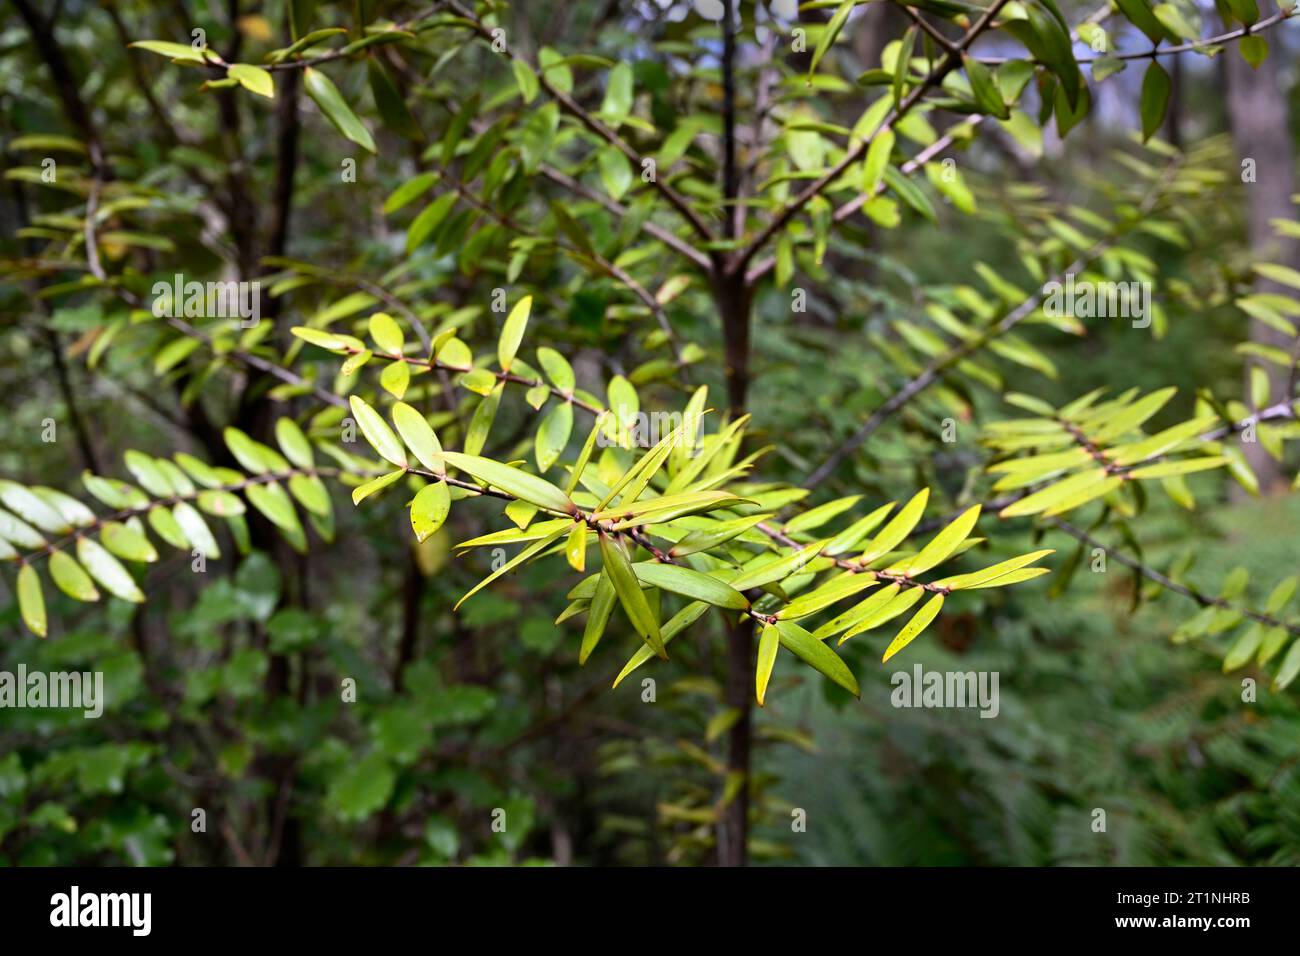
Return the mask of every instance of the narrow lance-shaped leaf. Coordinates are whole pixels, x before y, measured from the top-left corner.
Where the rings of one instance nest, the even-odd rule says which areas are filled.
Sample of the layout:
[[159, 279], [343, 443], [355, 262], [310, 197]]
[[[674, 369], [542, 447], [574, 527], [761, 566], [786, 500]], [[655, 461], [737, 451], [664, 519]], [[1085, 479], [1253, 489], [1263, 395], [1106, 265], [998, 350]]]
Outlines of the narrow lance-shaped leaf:
[[901, 591], [886, 603], [881, 604], [870, 614], [859, 619], [840, 639], [841, 644], [856, 635], [880, 626], [907, 611], [926, 593], [924, 588], [917, 586]]
[[858, 559], [861, 563], [868, 564], [890, 552], [909, 535], [920, 519], [928, 502], [929, 488], [924, 488], [913, 497], [894, 518], [889, 521]]
[[860, 690], [857, 680], [842, 659], [824, 643], [817, 640], [800, 626], [792, 622], [783, 621], [777, 623], [780, 644], [835, 683], [847, 690], [856, 697], [860, 697]]
[[522, 340], [531, 311], [532, 295], [523, 297], [510, 311], [503, 326], [498, 345], [498, 361], [502, 371], [509, 371]]
[[[665, 645], [669, 643], [679, 634], [694, 623], [708, 610], [709, 606], [703, 602], [691, 602], [661, 626], [661, 632]], [[613, 683], [613, 687], [617, 687], [631, 672], [655, 656], [654, 651], [646, 644], [641, 644], [633, 654]]]
[[584, 664], [602, 636], [612, 613], [617, 597], [613, 583], [608, 573], [602, 572], [597, 579], [596, 590], [585, 625], [579, 655], [579, 663]]
[[1161, 127], [1167, 109], [1172, 88], [1170, 76], [1154, 58], [1145, 72], [1141, 92], [1140, 108], [1144, 143]]
[[548, 548], [558, 540], [565, 532], [565, 527], [561, 527], [544, 537], [536, 541], [514, 558], [501, 566], [476, 585], [459, 600], [453, 609], [457, 609], [472, 596], [492, 582]]
[[809, 84], [821, 60], [837, 38], [858, 0], [842, 0], [824, 29], [811, 59], [808, 75]]
[[966, 539], [975, 525], [981, 511], [981, 505], [975, 505], [964, 512], [939, 533], [913, 558], [907, 561], [898, 569], [899, 573], [915, 576], [933, 568], [949, 558]]
[[564, 492], [545, 480], [514, 467], [485, 458], [453, 452], [444, 452], [443, 456], [448, 464], [467, 472], [476, 478], [513, 496], [524, 500], [541, 508], [564, 513], [573, 513], [575, 506]]
[[766, 690], [770, 680], [779, 646], [780, 635], [776, 626], [771, 624], [765, 624], [761, 631], [758, 649], [756, 672], [756, 700], [760, 706], [764, 706]]
[[638, 562], [631, 567], [640, 581], [656, 587], [719, 607], [743, 611], [749, 607], [749, 601], [738, 591], [714, 577], [687, 567], [654, 562]]
[[588, 526], [585, 521], [577, 521], [574, 525], [566, 544], [566, 558], [573, 569], [580, 573], [585, 571]]
[[599, 543], [604, 567], [633, 626], [659, 657], [668, 659], [657, 621], [631, 567], [629, 559], [621, 542], [607, 535], [600, 534]]
[[329, 121], [348, 139], [372, 153], [377, 153], [375, 144], [368, 130], [352, 110], [327, 75], [316, 69], [307, 66], [304, 71], [304, 84], [306, 91]]
[[898, 634], [886, 649], [882, 658], [882, 663], [887, 661], [905, 647], [921, 633], [934, 619], [942, 608], [944, 601], [944, 594], [936, 594], [913, 617]]

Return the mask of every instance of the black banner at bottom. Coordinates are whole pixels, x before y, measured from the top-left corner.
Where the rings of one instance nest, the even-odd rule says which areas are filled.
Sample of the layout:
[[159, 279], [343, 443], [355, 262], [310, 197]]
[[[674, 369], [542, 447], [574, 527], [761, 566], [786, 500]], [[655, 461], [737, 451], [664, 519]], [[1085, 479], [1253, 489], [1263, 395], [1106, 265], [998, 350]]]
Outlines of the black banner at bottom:
[[575, 932], [610, 926], [614, 940], [658, 924], [666, 928], [688, 919], [691, 937], [716, 934], [729, 942], [767, 938], [773, 928], [823, 930], [935, 941], [951, 937], [1040, 941], [1045, 928], [1062, 937], [1200, 935], [1217, 941], [1260, 930], [1276, 934], [1294, 924], [1297, 872], [1279, 869], [896, 869], [602, 870], [572, 868], [474, 869], [354, 869], [303, 870], [199, 869], [0, 869], [0, 923], [9, 942], [35, 936], [101, 938], [105, 941], [230, 942], [273, 939], [334, 944], [376, 941], [376, 934], [440, 932], [462, 926], [495, 942], [514, 935], [535, 941], [539, 926], [556, 929], [569, 920]]

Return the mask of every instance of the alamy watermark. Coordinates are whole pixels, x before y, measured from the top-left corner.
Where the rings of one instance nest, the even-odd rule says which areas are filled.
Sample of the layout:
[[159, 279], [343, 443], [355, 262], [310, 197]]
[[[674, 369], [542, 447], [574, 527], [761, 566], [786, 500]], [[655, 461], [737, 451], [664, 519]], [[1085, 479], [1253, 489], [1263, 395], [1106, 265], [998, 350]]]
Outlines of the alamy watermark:
[[1145, 329], [1151, 325], [1151, 284], [1146, 282], [1076, 281], [1074, 273], [1066, 273], [1064, 284], [1054, 280], [1043, 285], [1044, 302], [1043, 307], [1044, 313], [1051, 317], [1071, 316], [1075, 318], [1131, 318], [1133, 328]]
[[56, 893], [51, 898], [50, 925], [54, 927], [119, 927], [130, 928], [134, 936], [149, 936], [151, 931], [151, 893], [145, 892], [99, 893], [82, 891], [74, 884], [68, 893]]
[[175, 274], [173, 282], [159, 281], [152, 288], [154, 299], [151, 311], [156, 318], [227, 318], [238, 319], [241, 328], [253, 328], [260, 320], [260, 281], [210, 281], [205, 283], [194, 280], [186, 282], [182, 274]]
[[100, 717], [104, 707], [103, 672], [56, 672], [28, 671], [25, 665], [20, 663], [17, 672], [0, 671], [0, 708], [30, 708], [81, 709], [85, 718], [92, 719]]
[[980, 708], [980, 718], [995, 718], [1000, 710], [999, 671], [962, 672], [924, 671], [920, 663], [913, 666], [913, 672], [897, 671], [891, 677], [891, 683], [894, 687], [890, 699], [894, 708]]

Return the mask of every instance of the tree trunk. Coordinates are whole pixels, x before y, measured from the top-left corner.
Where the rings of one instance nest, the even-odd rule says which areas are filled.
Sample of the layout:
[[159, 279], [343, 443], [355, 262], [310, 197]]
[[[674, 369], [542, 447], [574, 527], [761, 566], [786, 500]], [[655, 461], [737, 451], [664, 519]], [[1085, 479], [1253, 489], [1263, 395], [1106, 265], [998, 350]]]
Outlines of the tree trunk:
[[[1287, 102], [1279, 83], [1279, 49], [1275, 48], [1259, 69], [1252, 69], [1235, 49], [1224, 52], [1228, 114], [1234, 143], [1243, 167], [1247, 230], [1252, 259], [1300, 267], [1300, 242], [1277, 237], [1269, 219], [1287, 216], [1291, 208], [1291, 195], [1295, 193], [1295, 153], [1289, 137]], [[1243, 450], [1265, 494], [1286, 487], [1280, 463], [1267, 454], [1258, 442], [1243, 442]], [[1293, 338], [1252, 318], [1248, 328], [1251, 342], [1279, 347], [1290, 353], [1296, 344]], [[1287, 369], [1270, 363], [1261, 363], [1269, 378], [1271, 402], [1282, 401], [1288, 387]], [[1257, 292], [1287, 294], [1290, 290], [1261, 278], [1257, 283]], [[1249, 366], [1246, 373], [1246, 392], [1249, 405]], [[1254, 182], [1250, 181], [1250, 167], [1253, 166]]]

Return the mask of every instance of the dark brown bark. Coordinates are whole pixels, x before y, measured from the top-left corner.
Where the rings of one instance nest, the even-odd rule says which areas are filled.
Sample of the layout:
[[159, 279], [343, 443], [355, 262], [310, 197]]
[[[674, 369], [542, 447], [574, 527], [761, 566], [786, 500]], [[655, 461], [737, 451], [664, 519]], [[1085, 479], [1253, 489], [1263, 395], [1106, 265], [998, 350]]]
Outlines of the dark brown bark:
[[735, 708], [740, 714], [728, 732], [727, 776], [740, 775], [742, 782], [731, 801], [723, 808], [718, 827], [718, 862], [720, 866], [746, 866], [748, 861], [749, 797], [752, 756], [752, 701], [753, 690], [754, 620], [748, 616], [738, 623], [729, 625], [727, 635], [726, 679], [724, 699], [728, 708]]

